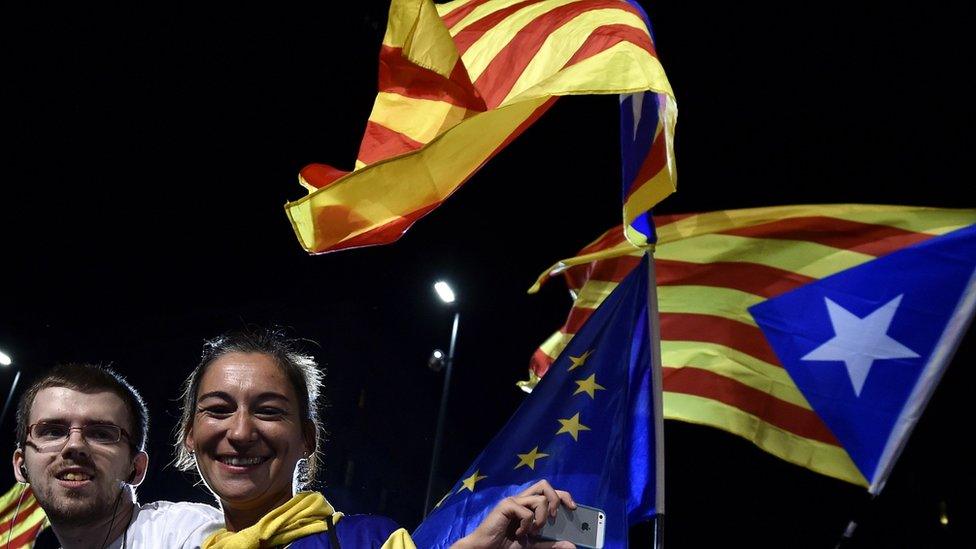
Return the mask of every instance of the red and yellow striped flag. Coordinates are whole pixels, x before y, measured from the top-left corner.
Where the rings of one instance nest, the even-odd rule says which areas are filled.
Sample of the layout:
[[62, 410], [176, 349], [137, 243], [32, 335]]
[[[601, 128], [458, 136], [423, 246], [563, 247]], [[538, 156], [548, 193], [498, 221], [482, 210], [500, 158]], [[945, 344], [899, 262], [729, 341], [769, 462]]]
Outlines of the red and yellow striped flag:
[[21, 484], [15, 484], [8, 492], [0, 496], [0, 545], [14, 549], [28, 549], [33, 546], [35, 540], [42, 530], [50, 525], [44, 512], [40, 507], [29, 486]]
[[[839, 479], [867, 487], [867, 481], [788, 375], [747, 308], [806, 284], [936, 236], [976, 223], [976, 211], [877, 205], [818, 205], [775, 207], [656, 217], [658, 242], [654, 255], [658, 292], [665, 418], [712, 426], [737, 434], [784, 460]], [[536, 351], [531, 360], [530, 379], [519, 384], [529, 391], [591, 313], [638, 262], [641, 252], [623, 240], [621, 227], [615, 227], [582, 250], [578, 256], [558, 263], [540, 277], [532, 292], [547, 278], [562, 272], [576, 299], [566, 324]]]
[[311, 193], [285, 207], [300, 242], [311, 254], [393, 242], [419, 219], [437, 207], [484, 164], [545, 112], [557, 96], [581, 94], [638, 94], [650, 91], [662, 119], [652, 126], [656, 154], [639, 175], [627, 212], [647, 209], [675, 189], [672, 137], [676, 108], [670, 86], [657, 56], [641, 9], [624, 0], [459, 0], [435, 6], [430, 0], [393, 0], [380, 56], [379, 90], [352, 173], [317, 163], [302, 169], [299, 180]]

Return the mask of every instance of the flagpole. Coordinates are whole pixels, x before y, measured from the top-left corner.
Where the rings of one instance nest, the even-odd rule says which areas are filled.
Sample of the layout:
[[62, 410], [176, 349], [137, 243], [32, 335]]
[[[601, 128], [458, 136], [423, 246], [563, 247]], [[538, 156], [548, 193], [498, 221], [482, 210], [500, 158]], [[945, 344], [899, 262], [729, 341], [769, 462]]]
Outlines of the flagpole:
[[654, 549], [663, 549], [664, 518], [664, 514], [656, 514], [653, 519], [653, 544]]
[[848, 546], [852, 538], [853, 534], [855, 530], [858, 525], [856, 519], [852, 519], [847, 526], [840, 539], [836, 545], [834, 549], [842, 549]]
[[863, 517], [867, 515], [868, 511], [878, 494], [873, 494], [869, 493], [869, 498], [865, 501], [860, 502], [854, 513], [854, 518], [851, 519], [834, 548], [835, 549], [843, 549], [849, 546], [855, 531]]
[[650, 341], [652, 388], [652, 397], [654, 417], [655, 485], [655, 509], [656, 513], [653, 519], [653, 549], [663, 549], [664, 522], [665, 518], [664, 508], [665, 504], [664, 497], [665, 484], [664, 471], [663, 382], [660, 337], [658, 300], [657, 295], [655, 266], [653, 254], [653, 246], [648, 246], [645, 253], [648, 259], [648, 334]]
[[10, 388], [10, 390], [3, 407], [2, 413], [0, 413], [0, 426], [2, 426], [15, 393], [21, 374], [20, 368], [15, 366], [16, 370], [14, 378]]
[[445, 364], [446, 368], [437, 422], [434, 444], [427, 485], [423, 513], [424, 519], [430, 511], [434, 485], [442, 443], [452, 369], [459, 323], [459, 311], [455, 311], [448, 354]]

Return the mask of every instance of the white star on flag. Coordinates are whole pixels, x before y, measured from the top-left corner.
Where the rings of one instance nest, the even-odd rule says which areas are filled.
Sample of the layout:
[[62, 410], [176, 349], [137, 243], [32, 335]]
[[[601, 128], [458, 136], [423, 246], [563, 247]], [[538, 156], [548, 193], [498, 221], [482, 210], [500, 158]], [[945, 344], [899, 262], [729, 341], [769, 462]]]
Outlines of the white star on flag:
[[642, 115], [642, 108], [644, 97], [644, 92], [639, 93], [625, 94], [620, 94], [619, 99], [620, 103], [623, 103], [628, 97], [632, 98], [633, 129], [632, 130], [634, 140], [636, 140], [639, 125]]
[[862, 319], [842, 307], [828, 298], [824, 297], [835, 336], [804, 356], [801, 360], [812, 361], [840, 361], [844, 362], [856, 395], [859, 396], [874, 361], [886, 359], [915, 358], [920, 355], [886, 334], [903, 296], [899, 295]]

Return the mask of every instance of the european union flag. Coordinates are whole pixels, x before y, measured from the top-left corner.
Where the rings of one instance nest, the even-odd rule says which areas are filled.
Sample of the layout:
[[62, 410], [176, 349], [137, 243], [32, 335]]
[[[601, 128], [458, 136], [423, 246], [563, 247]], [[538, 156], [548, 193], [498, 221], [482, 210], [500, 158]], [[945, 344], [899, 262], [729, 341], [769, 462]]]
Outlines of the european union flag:
[[660, 471], [656, 457], [654, 399], [660, 399], [660, 387], [653, 387], [648, 310], [649, 258], [645, 257], [589, 318], [531, 394], [412, 536], [419, 547], [446, 547], [472, 531], [501, 499], [518, 493], [544, 477], [556, 488], [569, 491], [577, 503], [601, 508], [606, 514], [605, 547], [626, 547], [628, 526], [651, 518], [659, 510], [656, 478]]
[[976, 307], [976, 226], [971, 226], [931, 239], [798, 288], [749, 309], [794, 382], [845, 449], [870, 484], [869, 491], [878, 493], [966, 329]]

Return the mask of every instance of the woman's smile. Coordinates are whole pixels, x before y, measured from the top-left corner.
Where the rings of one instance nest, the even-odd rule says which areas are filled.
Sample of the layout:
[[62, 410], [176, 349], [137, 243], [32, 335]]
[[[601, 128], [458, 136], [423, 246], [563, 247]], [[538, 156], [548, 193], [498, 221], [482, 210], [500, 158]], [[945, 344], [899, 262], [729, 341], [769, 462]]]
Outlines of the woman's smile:
[[239, 456], [219, 456], [217, 459], [222, 463], [231, 467], [239, 467], [244, 468], [254, 466], [264, 462], [270, 458], [257, 456], [253, 457]]
[[286, 375], [270, 356], [258, 353], [227, 353], [213, 362], [202, 377], [198, 390], [197, 409], [185, 442], [196, 454], [198, 468], [206, 483], [220, 498], [225, 506], [237, 504], [272, 506], [291, 498], [293, 472], [297, 461], [308, 453], [296, 393]]

